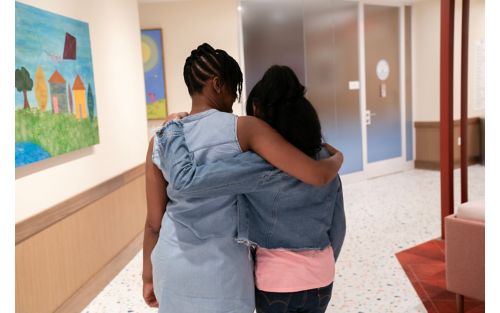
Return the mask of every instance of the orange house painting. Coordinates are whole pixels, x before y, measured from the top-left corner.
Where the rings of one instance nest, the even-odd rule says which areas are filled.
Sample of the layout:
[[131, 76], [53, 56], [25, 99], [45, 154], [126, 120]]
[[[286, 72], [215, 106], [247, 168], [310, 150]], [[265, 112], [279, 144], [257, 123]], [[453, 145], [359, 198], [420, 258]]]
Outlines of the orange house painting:
[[88, 116], [87, 108], [85, 100], [85, 91], [86, 89], [84, 84], [79, 75], [77, 75], [74, 82], [73, 86], [74, 108], [74, 112], [77, 119], [87, 118]]

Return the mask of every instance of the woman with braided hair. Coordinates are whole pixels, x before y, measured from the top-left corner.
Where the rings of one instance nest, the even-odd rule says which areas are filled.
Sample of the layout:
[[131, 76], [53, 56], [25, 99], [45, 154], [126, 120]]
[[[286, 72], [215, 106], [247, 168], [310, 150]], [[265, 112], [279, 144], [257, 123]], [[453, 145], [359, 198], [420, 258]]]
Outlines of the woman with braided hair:
[[[203, 197], [185, 197], [177, 193], [168, 182], [174, 179], [166, 169], [170, 165], [183, 159], [168, 159], [166, 147], [172, 134], [165, 126], [157, 132], [149, 147], [146, 163], [146, 180], [148, 207], [144, 238], [143, 295], [149, 306], [159, 306], [160, 313], [251, 313], [255, 309], [253, 264], [248, 246], [236, 242], [238, 218], [237, 195], [207, 195]], [[186, 144], [198, 164], [208, 164], [221, 160], [226, 160], [251, 149], [274, 166], [304, 182], [314, 185], [326, 185], [335, 178], [343, 160], [340, 152], [322, 160], [315, 160], [289, 143], [265, 122], [252, 116], [238, 117], [231, 114], [233, 102], [241, 95], [242, 74], [237, 62], [223, 50], [216, 50], [206, 43], [191, 52], [184, 65], [184, 78], [192, 99], [192, 109], [188, 116], [182, 119], [182, 129]], [[331, 155], [337, 151], [328, 147]]]

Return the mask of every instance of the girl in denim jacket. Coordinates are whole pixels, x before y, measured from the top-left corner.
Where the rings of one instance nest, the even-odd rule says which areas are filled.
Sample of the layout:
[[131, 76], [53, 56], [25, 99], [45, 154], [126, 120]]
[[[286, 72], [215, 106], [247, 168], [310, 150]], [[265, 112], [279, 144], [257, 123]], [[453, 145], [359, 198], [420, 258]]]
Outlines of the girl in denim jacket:
[[[182, 121], [168, 122], [164, 150], [160, 151], [165, 157], [169, 180], [172, 185], [172, 193], [177, 197], [203, 197], [238, 194], [238, 227], [237, 240], [257, 247], [255, 273], [257, 313], [291, 312], [318, 313], [325, 311], [331, 296], [335, 260], [338, 256], [345, 236], [345, 219], [341, 183], [338, 177], [326, 187], [316, 187], [305, 184], [276, 169], [256, 155], [248, 152], [223, 161], [198, 166], [185, 144]], [[247, 112], [266, 121], [291, 143], [312, 158], [324, 158], [330, 155], [321, 146], [321, 128], [316, 112], [304, 95], [304, 89], [291, 69], [285, 66], [272, 66], [251, 92], [247, 104]]]

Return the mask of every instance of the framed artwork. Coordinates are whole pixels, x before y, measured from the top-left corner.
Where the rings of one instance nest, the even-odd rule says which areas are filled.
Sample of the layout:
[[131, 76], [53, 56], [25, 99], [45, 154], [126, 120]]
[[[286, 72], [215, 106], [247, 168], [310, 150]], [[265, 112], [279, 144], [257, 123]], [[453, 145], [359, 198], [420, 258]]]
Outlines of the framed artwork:
[[165, 119], [167, 115], [166, 85], [165, 78], [162, 35], [161, 29], [145, 29], [141, 31], [142, 52], [144, 72], [147, 109], [147, 116], [149, 120], [160, 119]]
[[94, 145], [99, 143], [99, 137], [91, 50], [88, 24], [84, 22], [56, 14], [17, 2], [15, 6], [15, 127], [15, 161], [17, 167]]

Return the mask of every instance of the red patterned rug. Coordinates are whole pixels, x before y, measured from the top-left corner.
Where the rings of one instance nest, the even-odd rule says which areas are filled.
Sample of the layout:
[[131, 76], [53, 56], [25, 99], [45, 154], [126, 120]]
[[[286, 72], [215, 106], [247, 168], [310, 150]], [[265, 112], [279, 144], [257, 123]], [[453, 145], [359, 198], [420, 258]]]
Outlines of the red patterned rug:
[[[428, 312], [433, 313], [448, 313], [457, 312], [456, 307], [456, 295], [446, 290], [445, 265], [444, 240], [432, 240], [406, 250], [397, 253], [396, 256]], [[485, 312], [485, 306], [484, 302], [471, 299], [466, 297], [464, 304], [465, 312], [470, 313], [476, 313]]]

